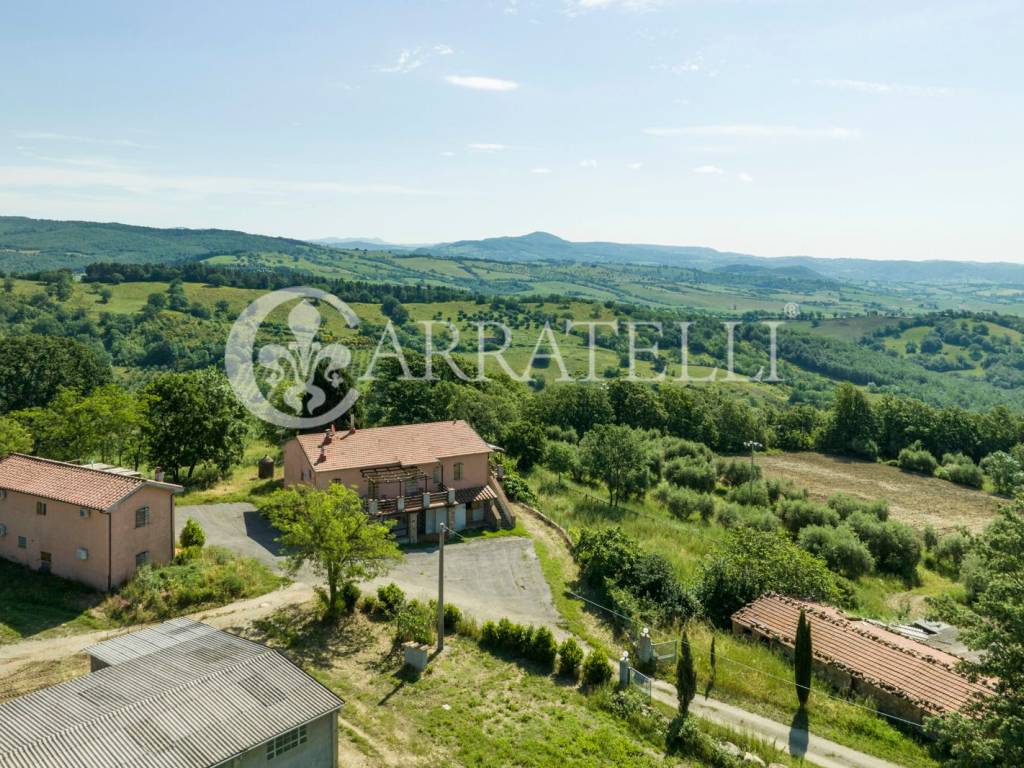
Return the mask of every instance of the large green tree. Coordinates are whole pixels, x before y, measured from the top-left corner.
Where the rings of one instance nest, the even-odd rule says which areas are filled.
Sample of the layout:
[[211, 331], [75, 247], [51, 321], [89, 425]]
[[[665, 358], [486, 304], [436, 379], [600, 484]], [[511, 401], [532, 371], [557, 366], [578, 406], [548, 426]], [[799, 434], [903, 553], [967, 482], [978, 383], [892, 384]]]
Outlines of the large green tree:
[[975, 701], [965, 712], [929, 721], [926, 725], [946, 755], [945, 765], [949, 768], [1018, 768], [1024, 764], [1024, 504], [1018, 503], [1014, 507], [1005, 509], [978, 540], [972, 553], [977, 571], [976, 578], [980, 585], [970, 611], [949, 608], [952, 618], [965, 627], [964, 638], [970, 647], [984, 652], [979, 663], [963, 663], [970, 675], [991, 679], [994, 687], [992, 696]]
[[12, 453], [26, 453], [32, 450], [32, 434], [16, 420], [0, 415], [0, 458]]
[[650, 486], [654, 478], [649, 457], [650, 444], [643, 431], [620, 425], [598, 424], [586, 434], [580, 444], [580, 463], [585, 473], [596, 480], [604, 482], [607, 488], [610, 506], [617, 506], [622, 499], [641, 493]]
[[85, 393], [110, 381], [112, 372], [103, 352], [70, 338], [26, 334], [0, 337], [0, 413], [48, 405], [61, 386], [74, 386]]
[[877, 445], [874, 440], [876, 423], [873, 410], [865, 394], [851, 383], [843, 383], [837, 388], [834, 401], [822, 435], [822, 446], [827, 449], [873, 459], [877, 453]]
[[152, 381], [144, 390], [146, 401], [146, 417], [143, 429], [146, 456], [152, 465], [163, 467], [175, 481], [191, 479], [196, 468], [201, 465], [210, 465], [223, 472], [242, 459], [250, 424], [249, 414], [235, 396], [223, 374], [213, 369], [192, 372], [163, 374]]
[[327, 618], [333, 619], [339, 614], [341, 589], [347, 583], [373, 578], [384, 571], [402, 556], [388, 526], [372, 520], [364, 511], [361, 500], [354, 491], [337, 482], [324, 491], [300, 485], [278, 491], [271, 495], [263, 509], [281, 533], [278, 540], [285, 549], [290, 572], [294, 574], [306, 563], [325, 581], [326, 589], [321, 592], [325, 605]]

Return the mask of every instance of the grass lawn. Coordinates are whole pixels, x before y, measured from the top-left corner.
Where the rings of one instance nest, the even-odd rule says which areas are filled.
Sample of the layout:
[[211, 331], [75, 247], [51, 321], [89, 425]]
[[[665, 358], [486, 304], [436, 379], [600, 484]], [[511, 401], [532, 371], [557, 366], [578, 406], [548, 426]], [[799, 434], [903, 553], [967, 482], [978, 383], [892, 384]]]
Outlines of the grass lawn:
[[[283, 645], [285, 653], [346, 700], [340, 715], [341, 763], [348, 766], [508, 766], [601, 768], [615, 766], [699, 766], [696, 762], [663, 756], [663, 727], [645, 728], [608, 711], [608, 692], [586, 693], [574, 684], [542, 672], [529, 663], [496, 656], [480, 649], [473, 638], [448, 636], [445, 653], [433, 660], [419, 679], [402, 674], [400, 656], [392, 647], [390, 625], [371, 621], [358, 613], [332, 631], [312, 620], [307, 608], [295, 608], [280, 613], [255, 627], [257, 640]], [[764, 757], [790, 765], [774, 751], [736, 734], [716, 731], [716, 735], [761, 751]]]

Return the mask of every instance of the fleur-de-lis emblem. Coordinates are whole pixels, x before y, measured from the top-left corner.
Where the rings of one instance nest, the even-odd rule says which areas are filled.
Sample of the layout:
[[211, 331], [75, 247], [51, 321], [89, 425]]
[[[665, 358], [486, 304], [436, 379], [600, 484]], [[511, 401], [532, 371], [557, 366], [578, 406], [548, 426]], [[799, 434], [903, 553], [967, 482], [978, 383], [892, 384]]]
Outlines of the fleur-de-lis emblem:
[[342, 382], [341, 371], [351, 363], [351, 354], [345, 345], [337, 343], [322, 345], [316, 338], [322, 323], [320, 312], [308, 301], [304, 299], [291, 310], [288, 316], [288, 325], [295, 340], [285, 345], [273, 343], [263, 346], [258, 353], [259, 364], [268, 371], [267, 382], [274, 391], [284, 382], [283, 401], [297, 413], [302, 413], [304, 399], [308, 396], [305, 405], [306, 412], [311, 414], [327, 400], [323, 388], [314, 383], [315, 376], [322, 363], [327, 362], [322, 376], [336, 389]]

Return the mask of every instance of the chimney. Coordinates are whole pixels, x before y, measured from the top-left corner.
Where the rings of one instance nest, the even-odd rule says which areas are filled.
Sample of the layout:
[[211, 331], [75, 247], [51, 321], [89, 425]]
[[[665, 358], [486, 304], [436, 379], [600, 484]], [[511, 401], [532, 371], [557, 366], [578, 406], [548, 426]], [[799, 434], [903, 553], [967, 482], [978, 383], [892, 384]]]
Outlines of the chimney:
[[351, 410], [349, 413], [349, 434], [355, 433], [356, 429], [354, 414]]
[[334, 423], [333, 422], [330, 426], [330, 433], [333, 437], [336, 433], [336, 427]]
[[159, 467], [155, 467], [154, 474], [154, 478], [156, 482], [164, 482], [164, 472], [162, 467], [157, 466]]
[[322, 446], [325, 446], [330, 444], [332, 440], [332, 434], [331, 430], [327, 429], [324, 433], [323, 439]]

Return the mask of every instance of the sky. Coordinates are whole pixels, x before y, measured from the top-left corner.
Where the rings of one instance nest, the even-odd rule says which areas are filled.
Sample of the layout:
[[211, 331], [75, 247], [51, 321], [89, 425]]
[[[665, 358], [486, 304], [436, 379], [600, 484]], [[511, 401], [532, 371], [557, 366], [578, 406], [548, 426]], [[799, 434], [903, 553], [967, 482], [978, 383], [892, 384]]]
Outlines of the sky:
[[424, 243], [548, 231], [569, 239], [697, 245], [764, 255], [1024, 261], [1020, 184], [1024, 175], [1024, 1], [997, 0], [868, 2], [819, 0], [489, 0], [146, 3], [136, 2], [5, 3], [0, 41], [0, 214], [122, 222], [154, 226], [217, 227], [301, 238], [378, 237], [393, 242]]

